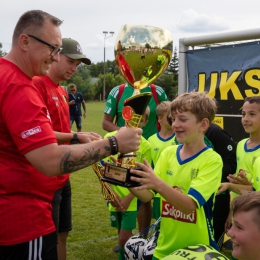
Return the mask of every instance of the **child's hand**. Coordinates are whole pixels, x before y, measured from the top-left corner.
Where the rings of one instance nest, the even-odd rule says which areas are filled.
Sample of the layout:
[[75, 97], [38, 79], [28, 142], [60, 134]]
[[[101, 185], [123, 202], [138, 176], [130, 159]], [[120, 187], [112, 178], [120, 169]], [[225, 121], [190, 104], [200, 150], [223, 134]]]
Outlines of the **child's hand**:
[[229, 186], [229, 183], [221, 183], [219, 188], [217, 192], [217, 196], [218, 195], [227, 190], [228, 190]]
[[227, 178], [228, 179], [230, 183], [245, 185], [252, 185], [252, 183], [248, 180], [246, 176], [246, 172], [244, 170], [240, 169], [237, 176], [230, 174], [229, 175]]
[[145, 189], [149, 189], [156, 190], [157, 185], [158, 185], [161, 180], [155, 174], [152, 168], [145, 158], [144, 160], [144, 164], [136, 162], [136, 165], [142, 170], [132, 169], [131, 168], [131, 173], [136, 174], [138, 177], [131, 176], [131, 180], [141, 183], [143, 185], [133, 188], [137, 190]]
[[123, 208], [123, 206], [120, 199], [119, 195], [114, 191], [113, 190], [114, 194], [114, 197], [115, 195], [114, 201], [110, 201], [110, 203], [113, 207], [118, 208]]
[[132, 200], [133, 199], [129, 199], [127, 196], [121, 199], [121, 207], [116, 208], [117, 212], [125, 212], [128, 208]]

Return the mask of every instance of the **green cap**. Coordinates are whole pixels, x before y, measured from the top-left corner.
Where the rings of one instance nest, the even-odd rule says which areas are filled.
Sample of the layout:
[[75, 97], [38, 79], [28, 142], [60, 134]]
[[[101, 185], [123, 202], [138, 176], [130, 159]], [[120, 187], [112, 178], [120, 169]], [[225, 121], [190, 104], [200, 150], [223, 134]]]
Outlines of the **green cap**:
[[81, 47], [77, 41], [70, 38], [63, 38], [62, 41], [62, 48], [63, 48], [61, 52], [62, 53], [69, 57], [69, 58], [77, 60], [79, 59], [84, 63], [90, 66], [91, 62], [82, 52], [82, 51]]

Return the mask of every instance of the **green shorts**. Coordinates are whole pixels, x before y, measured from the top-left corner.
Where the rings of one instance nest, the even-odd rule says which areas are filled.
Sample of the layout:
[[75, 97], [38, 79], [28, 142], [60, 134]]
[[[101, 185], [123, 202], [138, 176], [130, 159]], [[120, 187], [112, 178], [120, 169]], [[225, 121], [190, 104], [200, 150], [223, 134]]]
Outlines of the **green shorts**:
[[132, 230], [136, 228], [137, 211], [129, 211], [125, 212], [110, 212], [110, 223], [111, 227], [114, 227], [118, 229], [128, 230]]
[[157, 220], [160, 216], [160, 198], [158, 197], [154, 197], [153, 199], [152, 214], [152, 219], [153, 219]]

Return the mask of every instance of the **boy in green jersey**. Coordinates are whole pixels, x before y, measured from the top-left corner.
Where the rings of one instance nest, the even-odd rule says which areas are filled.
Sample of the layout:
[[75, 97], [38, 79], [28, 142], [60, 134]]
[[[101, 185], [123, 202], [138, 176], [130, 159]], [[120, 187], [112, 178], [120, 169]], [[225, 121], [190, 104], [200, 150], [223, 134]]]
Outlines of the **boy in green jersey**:
[[[148, 142], [150, 143], [151, 147], [151, 153], [152, 165], [151, 163], [152, 168], [154, 168], [160, 156], [160, 155], [165, 148], [175, 144], [175, 135], [171, 126], [168, 121], [169, 114], [168, 111], [170, 107], [171, 102], [169, 101], [164, 101], [160, 103], [159, 103], [156, 109], [156, 113], [160, 127], [160, 132], [157, 133], [148, 138]], [[159, 194], [156, 194], [153, 200], [152, 214], [152, 218], [157, 220], [160, 216], [160, 199]]]
[[[110, 222], [111, 226], [118, 229], [118, 260], [125, 260], [124, 253], [124, 246], [127, 240], [132, 236], [132, 232], [136, 227], [136, 222], [138, 210], [137, 198], [131, 194], [127, 188], [115, 185], [111, 185], [114, 191], [116, 196], [119, 198], [121, 206], [111, 204], [109, 205], [110, 215]], [[142, 162], [144, 158], [151, 164], [151, 148], [149, 142], [143, 137], [141, 137], [140, 142], [139, 149], [136, 153], [137, 157], [137, 161]], [[139, 125], [140, 128], [147, 124], [149, 113], [149, 107], [147, 107], [143, 115]], [[105, 135], [105, 138], [116, 134], [117, 131], [115, 131]], [[108, 157], [104, 161], [112, 162]]]
[[204, 143], [204, 134], [214, 118], [217, 108], [215, 100], [208, 97], [205, 93], [199, 92], [189, 92], [181, 95], [172, 101], [170, 108], [172, 120], [172, 128], [180, 145], [170, 146], [163, 151], [155, 167], [154, 171], [147, 161], [143, 163], [136, 163], [142, 170], [131, 169], [131, 172], [140, 177], [131, 177], [132, 180], [142, 183], [141, 186], [129, 189], [133, 194], [143, 201], [150, 201], [156, 192], [160, 194], [161, 210], [161, 220], [160, 233], [154, 253], [153, 260], [160, 259], [168, 255], [175, 250], [189, 246], [200, 244], [210, 245], [217, 249], [217, 245], [214, 239], [214, 235], [212, 219], [215, 196], [221, 180], [223, 163], [220, 156]]

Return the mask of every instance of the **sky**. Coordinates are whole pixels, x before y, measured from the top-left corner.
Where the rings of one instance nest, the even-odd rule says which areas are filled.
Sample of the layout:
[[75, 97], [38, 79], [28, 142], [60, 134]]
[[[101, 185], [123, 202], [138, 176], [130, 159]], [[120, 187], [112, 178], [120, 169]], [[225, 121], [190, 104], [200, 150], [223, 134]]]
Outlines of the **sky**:
[[[174, 0], [133, 0], [129, 1], [119, 0], [33, 0], [7, 0], [1, 2], [0, 29], [0, 42], [3, 46], [2, 50], [9, 52], [11, 48], [11, 42], [13, 30], [20, 16], [25, 12], [29, 10], [38, 9], [45, 11], [64, 21], [61, 27], [62, 37], [71, 38], [79, 42], [84, 53], [93, 63], [102, 62], [104, 59], [104, 43], [105, 45], [106, 60], [114, 60], [114, 47], [116, 37], [121, 27], [126, 24], [147, 25], [163, 28], [171, 32], [173, 40], [173, 46], [178, 48], [180, 38], [184, 38], [233, 31], [260, 28], [260, 7], [257, 0], [192, 0], [182, 0], [178, 1]], [[114, 36], [104, 39], [104, 36], [103, 31], [114, 32]], [[110, 36], [109, 32], [106, 36]]]

